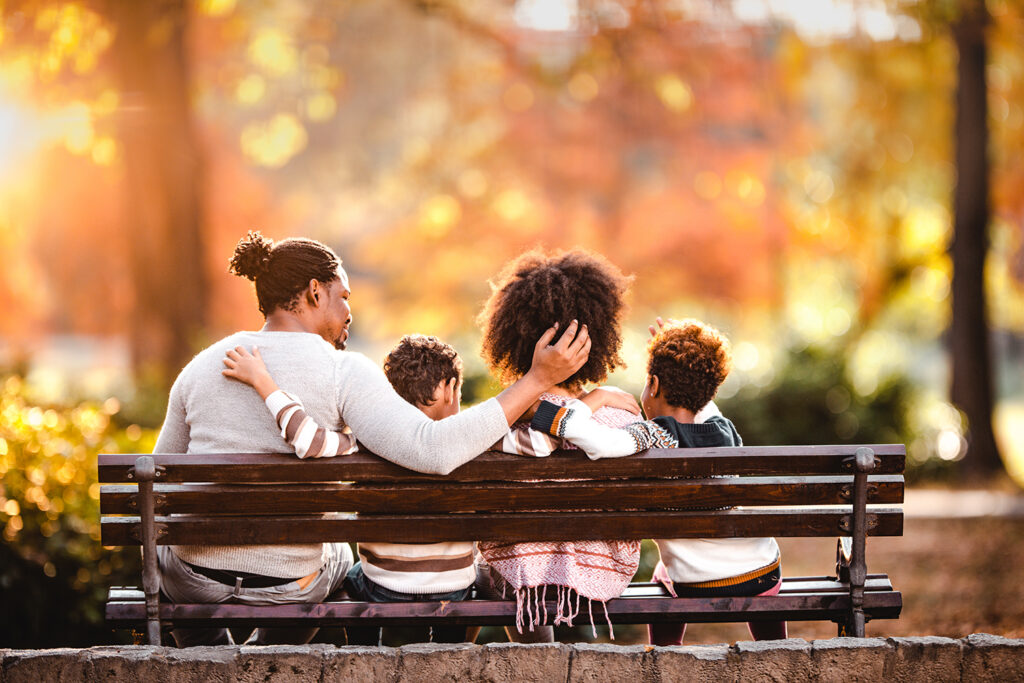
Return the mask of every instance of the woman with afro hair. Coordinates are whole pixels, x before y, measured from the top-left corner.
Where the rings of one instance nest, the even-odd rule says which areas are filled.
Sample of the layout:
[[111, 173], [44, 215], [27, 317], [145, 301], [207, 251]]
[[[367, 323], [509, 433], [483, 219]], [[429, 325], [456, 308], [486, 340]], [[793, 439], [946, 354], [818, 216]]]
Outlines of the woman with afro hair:
[[[574, 374], [542, 396], [542, 400], [562, 405], [581, 397], [594, 409], [593, 418], [610, 427], [622, 427], [641, 420], [632, 397], [615, 389], [587, 392], [588, 385], [601, 384], [616, 367], [623, 367], [621, 325], [626, 308], [625, 298], [632, 280], [601, 255], [579, 249], [549, 254], [534, 249], [510, 261], [491, 284], [493, 292], [477, 319], [483, 330], [482, 357], [504, 386], [516, 381], [529, 369], [535, 338], [555, 322], [562, 330], [574, 320], [589, 330], [591, 345], [589, 360]], [[637, 569], [641, 547], [638, 540], [610, 541], [479, 543], [482, 561], [478, 569], [478, 587], [495, 597], [513, 590], [517, 601], [516, 630], [507, 629], [510, 639], [519, 642], [554, 642], [553, 627], [548, 625], [544, 599], [550, 586], [558, 607], [553, 624], [571, 623], [580, 611], [580, 597], [585, 598], [593, 625], [592, 602], [602, 603], [621, 594]], [[522, 423], [499, 444], [502, 451], [544, 457], [556, 448], [576, 448]]]

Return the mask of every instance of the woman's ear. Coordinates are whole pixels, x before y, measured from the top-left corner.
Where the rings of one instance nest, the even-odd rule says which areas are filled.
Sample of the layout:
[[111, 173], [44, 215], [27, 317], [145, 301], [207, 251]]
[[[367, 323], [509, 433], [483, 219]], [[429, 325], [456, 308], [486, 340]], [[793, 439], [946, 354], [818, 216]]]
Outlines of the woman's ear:
[[655, 375], [650, 375], [648, 382], [649, 390], [649, 394], [653, 397], [657, 397], [659, 394], [660, 385], [659, 384], [659, 378]]

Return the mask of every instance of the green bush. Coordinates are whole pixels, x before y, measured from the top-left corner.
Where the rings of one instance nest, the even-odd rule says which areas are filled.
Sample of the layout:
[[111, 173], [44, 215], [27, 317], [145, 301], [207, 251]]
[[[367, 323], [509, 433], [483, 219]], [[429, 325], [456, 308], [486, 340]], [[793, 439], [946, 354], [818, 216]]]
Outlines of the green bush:
[[0, 624], [0, 647], [47, 647], [63, 645], [80, 646], [113, 641], [114, 635], [103, 623], [103, 606], [108, 586], [138, 583], [139, 552], [136, 548], [110, 549], [100, 546], [99, 497], [96, 468], [97, 453], [151, 452], [156, 433], [133, 425], [118, 428], [111, 418], [121, 409], [115, 398], [102, 403], [90, 401], [68, 406], [44, 406], [33, 403], [20, 376], [0, 377], [0, 534], [0, 602], [4, 616]]
[[911, 417], [915, 396], [914, 387], [906, 376], [893, 377], [881, 383], [871, 395], [860, 395], [850, 379], [846, 359], [841, 353], [821, 348], [809, 347], [789, 351], [775, 375], [775, 381], [764, 387], [746, 385], [730, 398], [718, 401], [723, 413], [733, 421], [747, 445], [871, 443], [910, 443], [913, 430]]

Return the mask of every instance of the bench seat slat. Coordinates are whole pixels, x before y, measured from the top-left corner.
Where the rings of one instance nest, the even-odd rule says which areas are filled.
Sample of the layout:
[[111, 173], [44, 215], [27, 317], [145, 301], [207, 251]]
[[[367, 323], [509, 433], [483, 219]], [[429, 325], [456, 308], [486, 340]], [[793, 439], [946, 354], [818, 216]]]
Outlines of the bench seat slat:
[[[174, 482], [234, 482], [399, 481], [432, 480], [477, 481], [521, 479], [588, 478], [645, 478], [730, 475], [834, 474], [841, 471], [840, 462], [856, 453], [857, 445], [833, 446], [777, 446], [688, 449], [654, 449], [632, 456], [591, 461], [580, 451], [560, 451], [547, 458], [526, 458], [488, 451], [444, 477], [415, 473], [365, 451], [338, 458], [299, 460], [294, 455], [272, 454], [204, 454], [199, 465], [195, 455], [153, 455], [156, 463], [166, 468], [159, 481]], [[104, 483], [130, 482], [129, 473], [139, 454], [104, 454], [99, 456], [99, 482]], [[905, 463], [905, 446], [901, 444], [871, 446], [879, 461], [875, 474], [902, 474]]]
[[[842, 492], [851, 486], [851, 478], [842, 476], [794, 477], [740, 477], [673, 480], [644, 480], [598, 481], [584, 487], [577, 482], [439, 483], [418, 482], [407, 485], [334, 483], [292, 485], [157, 484], [156, 514], [204, 513], [214, 509], [227, 514], [300, 514], [324, 512], [405, 513], [440, 513], [464, 511], [519, 511], [543, 509], [661, 509], [666, 508], [777, 505], [826, 505], [849, 504]], [[101, 514], [135, 514], [134, 500], [138, 487], [122, 485], [101, 486]], [[881, 475], [868, 479], [874, 485], [868, 503], [901, 503], [905, 492], [902, 475]]]
[[[803, 593], [849, 593], [849, 585], [839, 581], [834, 577], [784, 577], [780, 595]], [[627, 587], [620, 599], [648, 598], [653, 597], [667, 597], [668, 593], [661, 584], [649, 582], [634, 582]], [[137, 587], [112, 587], [108, 593], [108, 602], [131, 603], [144, 601], [144, 593]], [[891, 582], [887, 574], [870, 574], [866, 576], [865, 591], [869, 592], [894, 591]]]
[[[253, 625], [372, 624], [383, 626], [394, 625], [461, 624], [470, 625], [505, 625], [514, 623], [516, 610], [515, 601], [472, 600], [457, 602], [375, 603], [339, 602], [261, 606], [230, 604], [161, 604], [160, 610], [161, 619], [178, 625], [247, 624]], [[606, 605], [613, 624], [670, 622], [681, 621], [706, 623], [763, 620], [815, 620], [843, 618], [850, 608], [850, 596], [840, 592], [808, 593], [775, 596], [731, 598], [688, 598], [642, 597], [610, 600]], [[897, 618], [902, 606], [902, 594], [892, 591], [865, 592], [865, 613], [872, 618]], [[111, 622], [141, 622], [145, 617], [145, 603], [114, 601], [107, 603], [106, 617]], [[602, 608], [595, 605], [595, 623], [604, 617]], [[582, 625], [588, 621], [585, 606], [577, 622]], [[554, 614], [554, 602], [548, 602], [548, 614]]]
[[[429, 542], [485, 540], [504, 541], [578, 540], [620, 538], [652, 538], [795, 537], [845, 535], [840, 529], [840, 522], [851, 518], [848, 510], [823, 508], [766, 508], [705, 511], [611, 512], [537, 512], [402, 516], [359, 516], [334, 513], [306, 516], [228, 517], [193, 516], [157, 517], [157, 526], [165, 531], [156, 542], [166, 545], [209, 544], [236, 545], [335, 542]], [[103, 545], [138, 545], [138, 517], [103, 517], [100, 525]], [[868, 517], [876, 522], [867, 532], [872, 536], [902, 536], [903, 516], [901, 508], [870, 508]]]

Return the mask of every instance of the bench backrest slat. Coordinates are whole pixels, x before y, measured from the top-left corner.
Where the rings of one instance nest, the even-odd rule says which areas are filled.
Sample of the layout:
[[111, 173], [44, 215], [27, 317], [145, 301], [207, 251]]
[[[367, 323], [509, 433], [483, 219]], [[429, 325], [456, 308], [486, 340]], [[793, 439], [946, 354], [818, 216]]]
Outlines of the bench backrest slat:
[[[608, 510], [781, 505], [849, 505], [850, 476], [820, 476], [816, 477], [743, 477], [654, 480], [598, 480], [584, 487], [577, 482], [502, 482], [496, 483], [422, 482], [391, 484], [322, 483], [299, 485], [157, 484], [156, 514], [190, 514], [216, 512], [227, 514], [305, 514], [323, 512], [358, 512], [379, 514], [592, 509]], [[101, 513], [106, 514], [136, 514], [137, 486], [105, 485], [101, 489]], [[901, 475], [882, 475], [870, 478], [869, 503], [902, 503], [905, 484]]]
[[[159, 482], [216, 482], [229, 483], [358, 481], [363, 482], [432, 481], [473, 481], [572, 478], [602, 479], [631, 478], [700, 477], [730, 475], [767, 476], [822, 474], [840, 474], [844, 460], [853, 456], [859, 445], [834, 446], [787, 446], [687, 449], [654, 449], [629, 457], [592, 461], [579, 451], [563, 451], [546, 458], [526, 458], [493, 452], [485, 453], [444, 477], [413, 472], [368, 453], [358, 453], [340, 458], [300, 460], [290, 454], [154, 455], [156, 464], [165, 468]], [[100, 455], [98, 480], [102, 483], [125, 483], [138, 454]], [[903, 474], [905, 462], [905, 447], [901, 444], [871, 446], [878, 461], [874, 474]]]
[[[851, 523], [850, 511], [838, 508], [764, 508], [703, 511], [611, 512], [536, 512], [435, 515], [356, 515], [333, 513], [319, 515], [265, 516], [260, 517], [200, 516], [156, 517], [160, 544], [269, 544], [355, 541], [399, 542], [567, 540], [694, 537], [705, 538], [779, 536], [846, 536], [841, 525]], [[103, 545], [138, 545], [138, 517], [107, 517], [102, 524]], [[891, 536], [902, 535], [903, 517], [901, 508], [868, 508], [869, 535]]]

